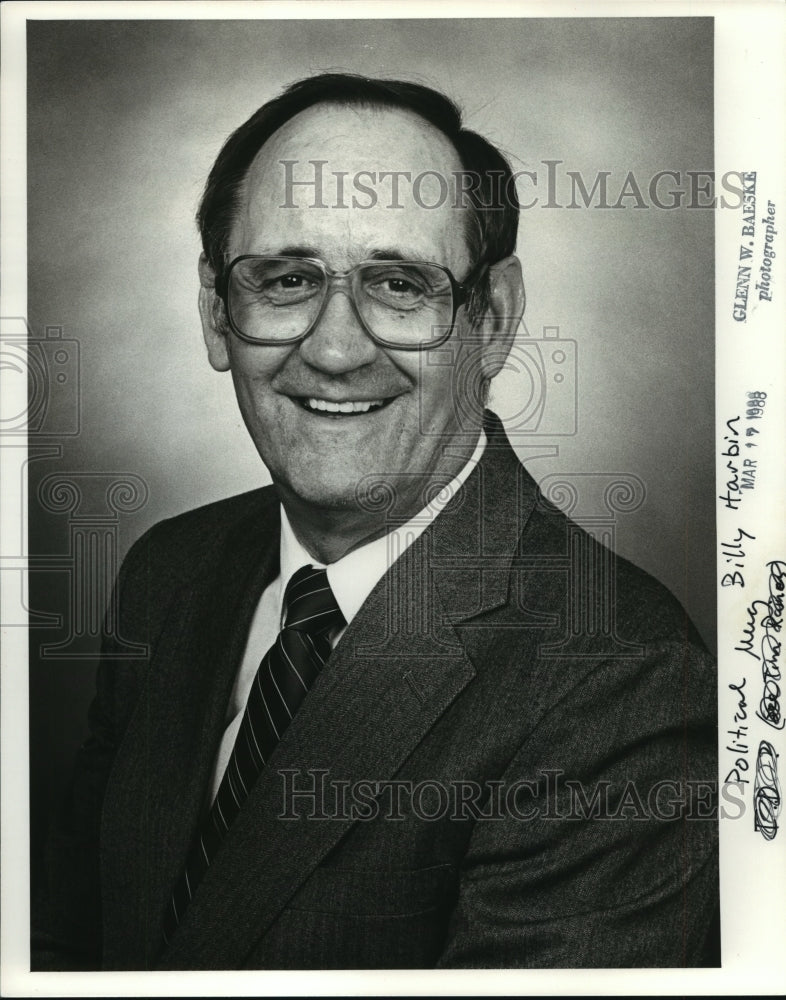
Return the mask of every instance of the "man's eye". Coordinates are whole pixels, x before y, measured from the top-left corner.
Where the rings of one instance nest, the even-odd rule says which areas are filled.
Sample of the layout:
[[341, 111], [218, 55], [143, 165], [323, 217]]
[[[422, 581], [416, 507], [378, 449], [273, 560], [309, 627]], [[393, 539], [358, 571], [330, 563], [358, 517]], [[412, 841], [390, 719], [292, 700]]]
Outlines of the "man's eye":
[[387, 278], [376, 283], [377, 289], [387, 295], [399, 295], [405, 297], [419, 295], [421, 290], [405, 278]]
[[401, 278], [388, 278], [385, 283], [390, 292], [403, 295], [420, 294], [422, 290], [408, 280]]
[[366, 285], [366, 291], [369, 296], [385, 304], [401, 307], [412, 306], [419, 304], [427, 293], [426, 285], [408, 276], [398, 273], [387, 275], [383, 274], [369, 275]]
[[276, 274], [266, 274], [258, 285], [258, 293], [274, 302], [293, 301], [300, 301], [313, 295], [320, 286], [320, 282], [312, 275], [299, 272], [287, 272]]
[[304, 287], [308, 283], [308, 279], [304, 276], [300, 274], [293, 273], [280, 276], [271, 283], [279, 285], [284, 289], [299, 289]]

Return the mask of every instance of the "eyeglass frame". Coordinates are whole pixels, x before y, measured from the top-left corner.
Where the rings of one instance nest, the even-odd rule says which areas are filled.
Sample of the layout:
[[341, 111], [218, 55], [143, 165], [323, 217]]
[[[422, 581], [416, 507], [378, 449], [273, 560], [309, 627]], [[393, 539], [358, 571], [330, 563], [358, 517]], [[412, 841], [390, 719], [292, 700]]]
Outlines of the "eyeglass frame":
[[[487, 266], [485, 262], [480, 262], [471, 268], [464, 282], [459, 282], [448, 267], [432, 261], [395, 259], [372, 259], [363, 260], [347, 271], [332, 271], [321, 258], [268, 254], [244, 254], [235, 257], [216, 279], [215, 291], [224, 304], [228, 321], [234, 333], [245, 342], [262, 346], [286, 346], [298, 343], [308, 337], [319, 323], [337, 281], [347, 283], [360, 268], [369, 265], [413, 265], [424, 264], [438, 268], [446, 274], [451, 284], [452, 302], [452, 317], [445, 333], [438, 338], [427, 343], [408, 345], [393, 344], [376, 335], [364, 320], [356, 303], [354, 292], [350, 282], [348, 297], [355, 313], [365, 332], [375, 344], [387, 349], [409, 351], [422, 351], [437, 347], [444, 343], [452, 334], [458, 309], [467, 302], [474, 288]], [[228, 297], [231, 274], [236, 265], [247, 259], [266, 260], [294, 260], [314, 265], [323, 272], [327, 281], [327, 286], [322, 303], [314, 319], [304, 332], [296, 337], [272, 340], [252, 337], [240, 331], [233, 319]]]

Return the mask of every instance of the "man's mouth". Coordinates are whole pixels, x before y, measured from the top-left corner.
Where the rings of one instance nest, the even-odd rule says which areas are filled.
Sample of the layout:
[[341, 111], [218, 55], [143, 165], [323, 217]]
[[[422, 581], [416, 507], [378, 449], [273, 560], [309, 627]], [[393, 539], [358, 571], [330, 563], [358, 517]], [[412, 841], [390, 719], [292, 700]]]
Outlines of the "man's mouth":
[[336, 401], [312, 397], [294, 397], [301, 407], [309, 412], [329, 416], [355, 416], [365, 414], [379, 410], [388, 405], [394, 397], [389, 397], [385, 399], [371, 400], [354, 400]]

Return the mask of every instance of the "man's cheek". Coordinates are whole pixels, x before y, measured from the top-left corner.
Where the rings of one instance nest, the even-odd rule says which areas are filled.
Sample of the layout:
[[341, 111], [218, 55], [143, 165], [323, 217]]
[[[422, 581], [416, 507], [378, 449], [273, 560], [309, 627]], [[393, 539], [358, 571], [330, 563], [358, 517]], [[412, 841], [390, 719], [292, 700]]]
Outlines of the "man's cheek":
[[451, 373], [446, 372], [444, 376], [434, 374], [430, 380], [423, 380], [418, 397], [420, 427], [433, 431], [438, 430], [448, 430], [457, 424], [459, 416], [457, 409], [460, 405], [460, 390], [454, 383]]

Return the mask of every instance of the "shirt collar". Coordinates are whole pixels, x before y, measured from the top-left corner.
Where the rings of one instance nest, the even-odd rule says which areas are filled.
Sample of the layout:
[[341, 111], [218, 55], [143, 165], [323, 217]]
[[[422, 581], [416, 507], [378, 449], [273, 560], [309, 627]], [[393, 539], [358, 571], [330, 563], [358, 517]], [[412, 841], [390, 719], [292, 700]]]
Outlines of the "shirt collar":
[[281, 586], [280, 591], [282, 603], [287, 583], [298, 569], [309, 564], [319, 568], [326, 568], [329, 582], [347, 624], [353, 619], [373, 589], [388, 569], [427, 528], [463, 485], [483, 455], [487, 441], [485, 432], [481, 431], [477, 445], [470, 459], [451, 482], [442, 489], [434, 499], [405, 524], [397, 527], [387, 534], [361, 546], [326, 567], [310, 556], [296, 537], [282, 505], [281, 510], [280, 574]]

